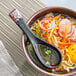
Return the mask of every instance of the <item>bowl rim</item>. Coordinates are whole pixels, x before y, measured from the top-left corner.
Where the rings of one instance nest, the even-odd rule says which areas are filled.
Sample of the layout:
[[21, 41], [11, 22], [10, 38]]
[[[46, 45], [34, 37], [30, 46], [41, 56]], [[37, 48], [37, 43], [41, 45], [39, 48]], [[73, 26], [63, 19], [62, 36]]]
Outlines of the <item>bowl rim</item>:
[[[32, 60], [28, 54], [25, 47], [24, 39], [24, 35], [23, 33], [21, 38], [23, 50], [28, 61], [29, 63], [30, 61], [30, 63], [34, 68], [40, 72], [44, 73], [43, 74], [51, 76], [52, 75], [57, 76], [61, 75], [59, 76], [64, 76], [76, 74], [76, 71], [70, 73], [64, 74], [56, 74], [49, 72], [46, 71], [37, 66]], [[63, 7], [47, 7], [43, 8], [34, 13], [26, 22], [28, 25], [32, 19], [38, 14], [46, 10], [53, 9], [64, 9], [74, 12], [76, 12], [75, 10]]]

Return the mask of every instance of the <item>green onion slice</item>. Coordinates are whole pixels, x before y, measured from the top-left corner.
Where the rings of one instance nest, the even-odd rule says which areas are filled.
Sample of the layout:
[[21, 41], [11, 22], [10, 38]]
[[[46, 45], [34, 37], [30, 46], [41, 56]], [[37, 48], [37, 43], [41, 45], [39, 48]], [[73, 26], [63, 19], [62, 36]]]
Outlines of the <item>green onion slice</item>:
[[50, 50], [46, 50], [45, 52], [47, 55], [51, 54], [51, 51]]
[[37, 34], [36, 35], [39, 39], [39, 35]]
[[44, 34], [44, 32], [45, 31], [41, 30], [41, 33]]
[[48, 61], [47, 60], [46, 65], [50, 65], [50, 62]]

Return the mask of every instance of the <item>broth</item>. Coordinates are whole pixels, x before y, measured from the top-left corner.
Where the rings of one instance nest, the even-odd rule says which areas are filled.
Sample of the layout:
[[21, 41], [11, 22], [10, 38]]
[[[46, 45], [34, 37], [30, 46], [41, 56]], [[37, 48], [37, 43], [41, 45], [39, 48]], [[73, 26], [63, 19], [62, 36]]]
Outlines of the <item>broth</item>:
[[[56, 68], [51, 70], [53, 73], [66, 73], [71, 72], [75, 70], [76, 70], [76, 19], [72, 18], [67, 15], [56, 13], [50, 13], [46, 15], [45, 16], [40, 18], [34, 22], [33, 27], [32, 25], [31, 29], [36, 36], [45, 41], [57, 47], [60, 51], [63, 57], [62, 62], [60, 66]], [[51, 54], [50, 56], [45, 54], [43, 51], [39, 50], [41, 55], [42, 55], [43, 59], [44, 57], [45, 62], [49, 61], [51, 64], [51, 61], [47, 59], [49, 59], [50, 58], [51, 60]], [[45, 49], [42, 47], [38, 46], [41, 48], [42, 48], [42, 50], [45, 50], [46, 48]]]

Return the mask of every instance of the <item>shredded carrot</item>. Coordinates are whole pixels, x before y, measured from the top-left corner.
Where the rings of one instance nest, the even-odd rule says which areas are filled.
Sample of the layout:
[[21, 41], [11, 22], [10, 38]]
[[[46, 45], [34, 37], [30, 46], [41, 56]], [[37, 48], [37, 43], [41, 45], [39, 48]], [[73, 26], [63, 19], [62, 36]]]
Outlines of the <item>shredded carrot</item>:
[[59, 47], [57, 48], [60, 50], [63, 48]]
[[62, 14], [60, 14], [56, 16], [51, 19], [51, 21], [58, 19], [61, 15]]
[[59, 46], [61, 50], [61, 48], [64, 46], [62, 45], [68, 45], [66, 44], [70, 45], [67, 43], [65, 43], [67, 35], [67, 25], [65, 28], [64, 38], [63, 36], [62, 43], [64, 44]]
[[55, 32], [57, 27], [59, 24], [60, 20], [59, 19], [57, 23], [52, 30], [49, 35], [49, 38], [52, 38], [53, 33]]
[[63, 45], [63, 46], [67, 45], [76, 44], [76, 43], [69, 43], [65, 42], [67, 43], [63, 42], [59, 42], [59, 45]]
[[50, 43], [50, 39], [49, 39], [48, 35], [44, 34], [45, 37], [47, 42]]
[[51, 38], [56, 29], [57, 25], [56, 24], [50, 33], [49, 38]]
[[38, 23], [37, 28], [37, 32], [39, 32], [40, 28], [39, 24], [39, 20], [37, 20]]
[[62, 42], [65, 42], [66, 41], [67, 33], [67, 25], [65, 28], [64, 38], [63, 36]]
[[45, 22], [44, 24], [43, 22], [43, 26], [47, 29], [49, 28], [48, 23], [49, 25], [49, 22]]
[[39, 33], [39, 37], [41, 37], [41, 33]]
[[47, 42], [50, 43], [51, 43], [51, 41], [49, 37], [47, 35]]
[[64, 45], [60, 45], [59, 48], [61, 50], [63, 46]]

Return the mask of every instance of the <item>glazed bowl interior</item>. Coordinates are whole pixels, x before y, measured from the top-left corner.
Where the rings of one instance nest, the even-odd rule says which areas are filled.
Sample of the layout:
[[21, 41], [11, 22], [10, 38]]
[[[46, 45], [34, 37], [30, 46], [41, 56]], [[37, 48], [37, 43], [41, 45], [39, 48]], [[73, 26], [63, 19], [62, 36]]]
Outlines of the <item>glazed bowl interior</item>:
[[[38, 70], [42, 72], [47, 75], [58, 75], [59, 76], [60, 75], [71, 75], [76, 73], [76, 69], [71, 71], [71, 72], [63, 74], [61, 74], [61, 72], [58, 73], [60, 74], [57, 74], [55, 71], [55, 74], [51, 72], [51, 69], [48, 69], [41, 64], [36, 55], [34, 51], [34, 49], [32, 49], [28, 48], [28, 45], [30, 42], [28, 38], [27, 39], [25, 34], [23, 34], [22, 39], [23, 48], [26, 56], [29, 62]], [[28, 21], [27, 20], [27, 24], [31, 27], [34, 22], [39, 18], [49, 13], [50, 12], [63, 14], [68, 15], [71, 17], [75, 18], [76, 20], [76, 11], [73, 11], [73, 10], [61, 7], [48, 7], [44, 8], [38, 11], [33, 15], [32, 15]]]

